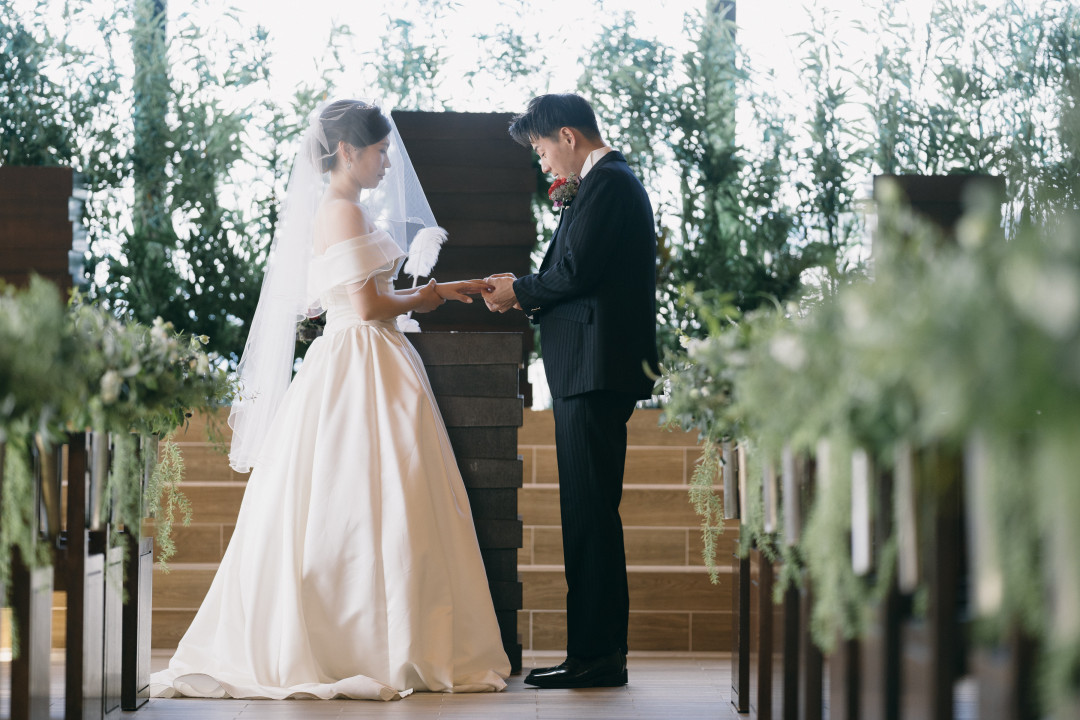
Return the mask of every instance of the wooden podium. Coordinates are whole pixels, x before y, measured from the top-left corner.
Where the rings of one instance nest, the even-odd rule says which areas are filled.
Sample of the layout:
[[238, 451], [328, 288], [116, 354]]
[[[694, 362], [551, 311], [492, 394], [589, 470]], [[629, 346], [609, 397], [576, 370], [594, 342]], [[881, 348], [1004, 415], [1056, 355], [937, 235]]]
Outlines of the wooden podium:
[[517, 450], [517, 432], [523, 421], [523, 401], [518, 386], [522, 349], [521, 335], [517, 333], [424, 333], [407, 334], [423, 360], [444, 421], [466, 487], [504, 646], [515, 674], [521, 671], [522, 645], [517, 629], [517, 615], [522, 606], [522, 586], [517, 569], [517, 552], [522, 545], [523, 525], [517, 511], [518, 493], [523, 481], [523, 464]]

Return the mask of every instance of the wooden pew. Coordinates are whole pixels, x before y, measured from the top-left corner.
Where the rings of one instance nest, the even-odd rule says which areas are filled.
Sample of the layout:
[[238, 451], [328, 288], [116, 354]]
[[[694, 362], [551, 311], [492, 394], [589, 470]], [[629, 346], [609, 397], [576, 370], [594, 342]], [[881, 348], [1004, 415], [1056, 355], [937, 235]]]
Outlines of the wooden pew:
[[[124, 537], [126, 542], [127, 562], [124, 578], [124, 592], [126, 597], [123, 607], [122, 629], [121, 704], [123, 710], [137, 710], [149, 700], [152, 601], [153, 551], [153, 537], [142, 537], [142, 526], [135, 528], [125, 528]], [[158, 455], [158, 442], [156, 438], [144, 438], [140, 445], [140, 456], [143, 468], [142, 487], [144, 499], [149, 482], [151, 469]]]
[[105, 560], [100, 540], [92, 540], [91, 532], [100, 533], [101, 519], [98, 502], [108, 468], [109, 458], [108, 436], [104, 433], [79, 432], [69, 435], [68, 452], [68, 506], [66, 539], [63, 558], [63, 572], [68, 605], [67, 611], [65, 681], [65, 717], [71, 720], [91, 720], [103, 717], [105, 610]]
[[[11, 668], [11, 717], [15, 720], [48, 718], [50, 699], [50, 665], [52, 614], [53, 568], [49, 565], [35, 567], [16, 548], [11, 557], [12, 606], [13, 628], [18, 644], [18, 654], [13, 657]], [[58, 495], [44, 490], [46, 483], [55, 483], [58, 463], [59, 448], [47, 447], [43, 443], [40, 449], [34, 448], [34, 474], [32, 506], [34, 510], [36, 541], [48, 543], [58, 529], [47, 525], [51, 512], [44, 505], [45, 496], [50, 496], [50, 502], [58, 502]], [[0, 469], [3, 460], [0, 456]]]

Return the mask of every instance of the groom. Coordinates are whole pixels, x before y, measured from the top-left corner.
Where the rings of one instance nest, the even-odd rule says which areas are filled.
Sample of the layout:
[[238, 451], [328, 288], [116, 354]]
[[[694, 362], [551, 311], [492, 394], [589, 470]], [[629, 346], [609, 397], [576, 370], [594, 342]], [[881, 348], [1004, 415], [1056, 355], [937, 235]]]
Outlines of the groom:
[[593, 110], [586, 100], [572, 93], [537, 96], [508, 129], [513, 139], [537, 152], [542, 170], [568, 182], [560, 189], [563, 199], [559, 224], [538, 272], [518, 279], [511, 274], [491, 276], [484, 298], [491, 310], [523, 309], [533, 324], [539, 324], [545, 369], [553, 399], [567, 593], [567, 660], [556, 667], [533, 669], [524, 682], [544, 688], [569, 688], [624, 685], [627, 681], [626, 662], [629, 602], [622, 528], [619, 512], [626, 448], [627, 424], [637, 401], [651, 394], [657, 362], [655, 322], [656, 236], [650, 200], [622, 154], [607, 146], [601, 138]]

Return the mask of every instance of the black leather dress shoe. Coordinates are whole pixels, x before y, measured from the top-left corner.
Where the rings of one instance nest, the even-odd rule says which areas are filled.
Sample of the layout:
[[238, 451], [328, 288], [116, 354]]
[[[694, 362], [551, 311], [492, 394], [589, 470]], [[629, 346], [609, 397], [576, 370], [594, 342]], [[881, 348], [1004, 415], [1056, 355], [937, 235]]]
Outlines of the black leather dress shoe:
[[615, 687], [627, 684], [628, 680], [625, 654], [620, 651], [616, 651], [607, 655], [588, 659], [569, 657], [560, 665], [552, 667], [535, 669], [529, 673], [524, 682], [541, 688], [568, 688]]

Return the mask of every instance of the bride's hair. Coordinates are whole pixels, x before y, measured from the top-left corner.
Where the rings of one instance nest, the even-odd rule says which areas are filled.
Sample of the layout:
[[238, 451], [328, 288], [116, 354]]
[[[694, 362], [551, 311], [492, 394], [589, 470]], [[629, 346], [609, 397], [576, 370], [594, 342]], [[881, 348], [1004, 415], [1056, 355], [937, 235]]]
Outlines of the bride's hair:
[[341, 141], [359, 149], [378, 143], [390, 133], [391, 125], [378, 106], [354, 100], [339, 100], [328, 105], [320, 115], [320, 124], [326, 141], [327, 153], [321, 159], [321, 172], [329, 172], [336, 166], [338, 159], [337, 147]]

